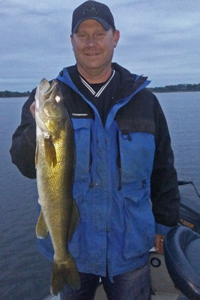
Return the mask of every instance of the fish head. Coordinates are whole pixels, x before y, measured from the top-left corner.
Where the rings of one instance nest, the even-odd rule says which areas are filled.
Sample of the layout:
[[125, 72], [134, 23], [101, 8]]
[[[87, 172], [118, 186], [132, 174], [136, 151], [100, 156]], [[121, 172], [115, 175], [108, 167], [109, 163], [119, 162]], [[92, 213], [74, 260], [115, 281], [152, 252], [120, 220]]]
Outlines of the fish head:
[[37, 88], [35, 97], [36, 103], [36, 122], [40, 129], [45, 133], [47, 137], [54, 134], [60, 131], [60, 126], [64, 124], [62, 121], [66, 116], [66, 110], [64, 106], [62, 93], [57, 81], [55, 80], [50, 84], [46, 79], [42, 79], [40, 83]]
[[62, 93], [57, 81], [55, 80], [50, 84], [46, 79], [42, 79], [42, 80], [38, 86], [36, 92], [36, 97], [35, 95], [36, 103], [36, 111], [40, 111], [44, 116], [42, 117], [51, 118], [61, 118], [63, 115], [63, 105], [64, 107]]

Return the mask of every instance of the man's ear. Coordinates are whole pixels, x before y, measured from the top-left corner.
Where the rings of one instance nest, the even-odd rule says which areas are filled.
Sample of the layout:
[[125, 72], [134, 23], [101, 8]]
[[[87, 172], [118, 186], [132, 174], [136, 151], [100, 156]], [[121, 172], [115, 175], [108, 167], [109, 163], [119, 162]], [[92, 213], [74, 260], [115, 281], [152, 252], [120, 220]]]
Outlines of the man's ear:
[[114, 33], [114, 47], [116, 48], [118, 42], [120, 37], [120, 31], [119, 30], [115, 30]]

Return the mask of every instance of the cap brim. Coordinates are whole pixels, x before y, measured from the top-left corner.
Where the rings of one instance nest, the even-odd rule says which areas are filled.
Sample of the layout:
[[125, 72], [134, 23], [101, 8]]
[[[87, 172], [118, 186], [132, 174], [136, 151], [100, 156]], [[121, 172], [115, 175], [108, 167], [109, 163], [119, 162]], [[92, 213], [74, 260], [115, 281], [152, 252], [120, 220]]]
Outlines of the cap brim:
[[92, 17], [86, 17], [88, 18], [84, 18], [79, 21], [74, 27], [72, 31], [72, 33], [76, 33], [77, 30], [79, 25], [84, 21], [88, 19], [93, 19], [97, 21], [103, 26], [106, 31], [108, 31], [111, 27], [111, 25], [104, 20], [100, 18]]

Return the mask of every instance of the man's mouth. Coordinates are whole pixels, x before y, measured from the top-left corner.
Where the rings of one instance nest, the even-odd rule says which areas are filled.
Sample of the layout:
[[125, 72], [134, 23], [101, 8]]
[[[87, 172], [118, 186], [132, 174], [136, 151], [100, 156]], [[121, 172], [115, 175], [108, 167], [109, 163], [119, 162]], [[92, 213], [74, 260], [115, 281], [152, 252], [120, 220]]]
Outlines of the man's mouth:
[[93, 57], [99, 55], [99, 53], [86, 53], [86, 57], [87, 56]]

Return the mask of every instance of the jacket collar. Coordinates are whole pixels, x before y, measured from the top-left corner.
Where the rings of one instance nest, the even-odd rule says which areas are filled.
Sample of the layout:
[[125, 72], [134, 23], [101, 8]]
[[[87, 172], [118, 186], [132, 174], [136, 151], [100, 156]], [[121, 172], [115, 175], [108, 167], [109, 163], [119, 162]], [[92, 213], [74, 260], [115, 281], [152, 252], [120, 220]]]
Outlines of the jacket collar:
[[[117, 90], [116, 95], [116, 101], [118, 101], [128, 97], [136, 93], [147, 86], [150, 82], [147, 78], [148, 77], [145, 77], [130, 73], [129, 71], [116, 63], [112, 63], [112, 68], [118, 72], [119, 72], [120, 76], [120, 83]], [[76, 92], [80, 93], [79, 91], [81, 90], [82, 86], [81, 81], [79, 81], [81, 86], [77, 86], [77, 80], [75, 80], [75, 79], [78, 74], [76, 65], [74, 65], [63, 69], [59, 74], [57, 77], [57, 79], [63, 82], [68, 85]], [[76, 82], [76, 86], [74, 83], [74, 80]]]

